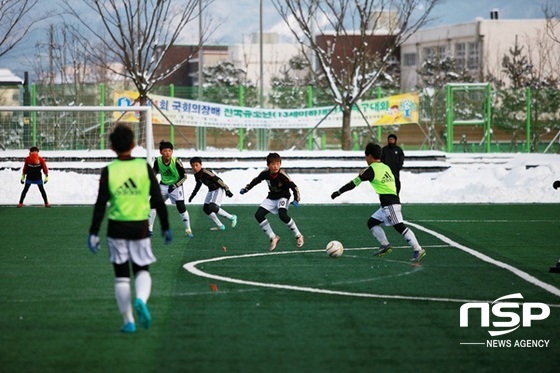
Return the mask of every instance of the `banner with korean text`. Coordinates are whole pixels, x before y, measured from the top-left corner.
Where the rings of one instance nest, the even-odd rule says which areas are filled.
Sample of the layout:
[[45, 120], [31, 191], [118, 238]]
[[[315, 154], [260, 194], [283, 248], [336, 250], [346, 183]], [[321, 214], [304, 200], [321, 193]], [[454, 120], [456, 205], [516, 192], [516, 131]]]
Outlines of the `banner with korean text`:
[[[153, 105], [159, 109], [152, 110], [153, 115], [152, 122], [156, 124], [167, 124], [172, 123], [176, 126], [214, 127], [235, 129], [239, 128], [252, 129], [260, 128], [269, 129], [311, 129], [321, 122], [321, 128], [340, 128], [342, 123], [342, 112], [339, 107], [332, 106], [300, 109], [271, 109], [251, 108], [218, 104], [156, 95], [149, 95]], [[419, 98], [418, 93], [408, 93], [380, 99], [360, 101], [353, 109], [351, 124], [355, 127], [409, 124], [418, 122], [418, 114]], [[114, 96], [115, 106], [131, 106], [135, 101], [138, 93], [131, 91], [116, 91]], [[125, 116], [120, 118], [115, 113], [115, 120], [126, 122], [137, 122], [139, 116], [129, 113]]]

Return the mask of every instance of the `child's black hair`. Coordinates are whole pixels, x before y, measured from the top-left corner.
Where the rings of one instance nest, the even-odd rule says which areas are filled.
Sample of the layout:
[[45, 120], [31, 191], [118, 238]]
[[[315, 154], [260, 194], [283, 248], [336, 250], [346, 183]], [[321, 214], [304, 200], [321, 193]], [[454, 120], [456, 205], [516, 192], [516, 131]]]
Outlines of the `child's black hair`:
[[381, 157], [382, 150], [380, 146], [371, 142], [367, 144], [365, 150], [365, 156], [370, 155], [375, 159], [380, 159]]
[[159, 149], [160, 151], [167, 148], [173, 150], [174, 148], [172, 143], [168, 141], [162, 140], [159, 144]]
[[277, 153], [269, 153], [267, 157], [266, 158], [267, 165], [273, 162], [281, 162], [281, 156]]
[[202, 164], [202, 161], [200, 157], [196, 156], [190, 159], [190, 164], [192, 165], [194, 163], [198, 163]]
[[131, 128], [122, 124], [117, 126], [109, 136], [112, 148], [118, 153], [122, 153], [127, 151], [131, 149], [134, 141], [134, 133]]

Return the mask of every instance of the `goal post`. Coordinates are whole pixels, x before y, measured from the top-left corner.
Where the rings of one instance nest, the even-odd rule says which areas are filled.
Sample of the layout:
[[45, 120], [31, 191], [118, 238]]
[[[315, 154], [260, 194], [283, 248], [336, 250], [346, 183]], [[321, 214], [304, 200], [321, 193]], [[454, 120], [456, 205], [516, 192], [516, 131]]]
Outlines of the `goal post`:
[[[461, 125], [483, 125], [484, 134], [481, 143], [484, 142], [486, 152], [490, 152], [491, 148], [491, 120], [492, 98], [492, 92], [490, 83], [451, 83], [446, 85], [446, 113], [447, 135], [447, 152], [453, 152], [454, 142], [454, 127]], [[462, 97], [456, 97], [461, 93]]]
[[137, 145], [146, 149], [146, 159], [151, 164], [154, 158], [154, 146], [152, 116], [152, 106], [4, 106], [0, 106], [0, 147], [21, 149], [31, 146], [36, 146], [46, 150], [106, 149], [108, 135], [117, 124], [127, 124], [133, 128]]

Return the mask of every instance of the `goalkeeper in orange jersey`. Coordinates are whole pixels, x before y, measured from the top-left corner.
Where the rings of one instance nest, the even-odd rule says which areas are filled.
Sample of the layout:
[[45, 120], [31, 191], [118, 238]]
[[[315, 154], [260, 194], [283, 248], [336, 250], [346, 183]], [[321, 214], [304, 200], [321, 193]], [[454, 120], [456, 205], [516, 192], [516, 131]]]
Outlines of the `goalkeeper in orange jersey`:
[[[19, 202], [17, 207], [20, 208], [24, 206], [24, 200], [29, 189], [32, 184], [37, 185], [43, 199], [45, 207], [50, 207], [44, 186], [48, 181], [48, 168], [44, 159], [39, 154], [39, 150], [35, 145], [29, 149], [29, 156], [25, 158], [20, 181], [22, 185], [25, 184], [24, 188], [20, 196]], [[44, 178], [42, 177], [42, 173], [44, 174]]]
[[332, 193], [331, 198], [334, 199], [338, 197], [343, 193], [353, 189], [364, 181], [369, 181], [371, 185], [379, 196], [381, 206], [369, 219], [367, 223], [371, 233], [380, 242], [380, 247], [374, 254], [374, 256], [382, 256], [391, 252], [392, 248], [381, 225], [393, 226], [393, 228], [403, 236], [413, 249], [413, 256], [411, 261], [416, 262], [420, 262], [427, 253], [419, 244], [412, 230], [403, 223], [400, 200], [396, 188], [395, 179], [389, 166], [381, 162], [382, 149], [378, 144], [368, 143], [365, 149], [365, 156], [368, 167], [361, 171], [358, 176], [338, 190]]
[[220, 220], [218, 215], [222, 216], [230, 220], [232, 228], [235, 228], [237, 223], [237, 216], [229, 213], [220, 207], [224, 192], [227, 197], [231, 198], [233, 195], [228, 186], [223, 181], [223, 180], [210, 170], [202, 167], [202, 161], [200, 157], [194, 157], [190, 159], [190, 164], [193, 171], [196, 183], [195, 187], [190, 196], [188, 201], [191, 202], [198, 192], [203, 183], [208, 187], [208, 192], [204, 201], [203, 210], [216, 226], [210, 229], [213, 230], [225, 230], [225, 226]]
[[299, 230], [294, 220], [288, 214], [289, 200], [291, 196], [290, 191], [291, 189], [294, 195], [294, 199], [291, 204], [297, 207], [300, 200], [300, 196], [299, 189], [287, 174], [281, 168], [281, 156], [277, 153], [269, 153], [266, 159], [267, 165], [267, 169], [263, 171], [244, 188], [240, 189], [240, 194], [245, 194], [255, 186], [261, 182], [266, 181], [269, 188], [269, 192], [266, 199], [263, 201], [255, 214], [255, 217], [264, 233], [270, 238], [270, 251], [275, 249], [280, 239], [274, 232], [266, 216], [269, 213], [277, 214], [282, 222], [292, 231], [296, 239], [296, 245], [298, 248], [303, 246], [304, 242], [304, 237]]

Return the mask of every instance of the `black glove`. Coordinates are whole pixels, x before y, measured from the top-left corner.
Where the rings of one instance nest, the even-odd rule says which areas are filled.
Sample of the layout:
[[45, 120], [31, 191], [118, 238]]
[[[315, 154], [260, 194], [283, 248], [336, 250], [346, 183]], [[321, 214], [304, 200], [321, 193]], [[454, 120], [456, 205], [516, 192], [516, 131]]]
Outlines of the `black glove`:
[[229, 190], [225, 190], [227, 191], [225, 193], [228, 198], [229, 198], [233, 197], [233, 193]]
[[168, 189], [168, 193], [171, 193], [177, 188], [175, 184], [173, 184], [169, 186]]
[[560, 180], [556, 180], [555, 182], [554, 180], [553, 187], [555, 189], [556, 189], [560, 188]]
[[195, 195], [191, 195], [188, 200], [189, 203], [193, 200], [194, 196]]
[[336, 191], [331, 194], [331, 199], [333, 199], [333, 200], [341, 195], [340, 191]]

